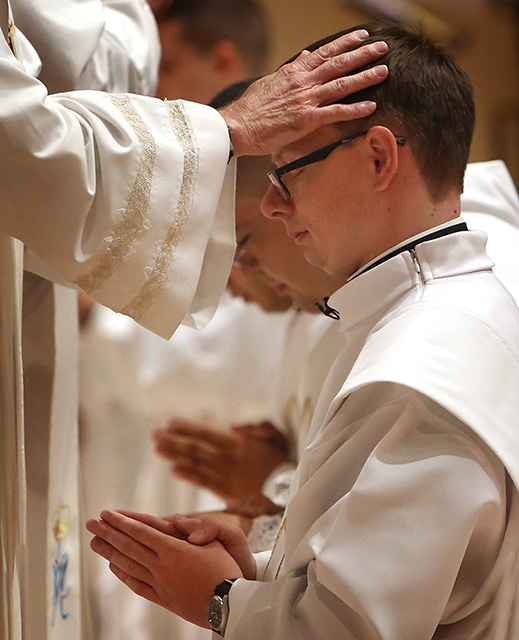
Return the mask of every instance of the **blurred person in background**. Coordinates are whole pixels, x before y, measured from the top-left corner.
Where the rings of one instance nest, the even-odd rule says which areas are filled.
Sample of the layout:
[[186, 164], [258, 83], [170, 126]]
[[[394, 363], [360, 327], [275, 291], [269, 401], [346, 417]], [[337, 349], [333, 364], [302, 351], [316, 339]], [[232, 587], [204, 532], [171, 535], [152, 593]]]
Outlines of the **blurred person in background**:
[[170, 99], [179, 98], [207, 103], [224, 88], [242, 79], [260, 76], [268, 71], [271, 46], [271, 36], [268, 15], [259, 0], [160, 0], [155, 4], [162, 51], [157, 92], [157, 97]]

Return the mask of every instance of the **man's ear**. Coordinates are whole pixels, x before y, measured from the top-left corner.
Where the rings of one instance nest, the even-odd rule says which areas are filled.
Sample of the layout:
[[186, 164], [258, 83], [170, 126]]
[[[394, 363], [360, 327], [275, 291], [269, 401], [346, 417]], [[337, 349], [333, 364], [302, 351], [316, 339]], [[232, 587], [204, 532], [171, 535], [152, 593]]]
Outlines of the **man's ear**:
[[226, 86], [235, 82], [237, 78], [246, 77], [247, 75], [244, 62], [243, 57], [234, 43], [229, 40], [219, 40], [213, 47], [210, 52], [212, 66], [214, 73], [218, 75]]
[[380, 125], [371, 127], [366, 136], [366, 143], [371, 162], [373, 187], [375, 191], [383, 191], [387, 189], [391, 183], [398, 169], [399, 162], [398, 153], [398, 146], [394, 135], [389, 129]]

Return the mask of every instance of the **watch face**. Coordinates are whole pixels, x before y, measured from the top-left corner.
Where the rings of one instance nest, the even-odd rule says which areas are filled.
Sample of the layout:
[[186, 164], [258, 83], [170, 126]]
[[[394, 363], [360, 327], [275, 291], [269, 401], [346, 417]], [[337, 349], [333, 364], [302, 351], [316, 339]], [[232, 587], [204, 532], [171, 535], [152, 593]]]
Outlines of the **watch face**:
[[225, 604], [222, 598], [218, 596], [212, 596], [209, 600], [207, 604], [207, 617], [210, 624], [212, 628], [216, 631], [220, 631], [225, 621]]

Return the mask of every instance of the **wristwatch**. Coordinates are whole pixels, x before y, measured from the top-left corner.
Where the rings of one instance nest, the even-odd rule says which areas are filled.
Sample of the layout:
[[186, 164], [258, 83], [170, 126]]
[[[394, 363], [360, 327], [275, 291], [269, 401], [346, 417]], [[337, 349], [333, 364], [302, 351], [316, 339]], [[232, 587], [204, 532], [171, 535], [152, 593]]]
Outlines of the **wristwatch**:
[[228, 596], [230, 590], [235, 580], [235, 579], [230, 580], [226, 579], [216, 586], [212, 596], [208, 601], [206, 610], [208, 620], [211, 626], [212, 630], [222, 636], [224, 636], [229, 613]]

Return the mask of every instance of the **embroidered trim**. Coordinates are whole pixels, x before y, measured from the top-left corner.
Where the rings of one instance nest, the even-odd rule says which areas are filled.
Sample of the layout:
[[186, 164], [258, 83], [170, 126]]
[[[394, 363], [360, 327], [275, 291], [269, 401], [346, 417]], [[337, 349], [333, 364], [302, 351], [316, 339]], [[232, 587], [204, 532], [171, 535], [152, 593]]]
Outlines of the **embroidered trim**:
[[134, 107], [126, 94], [113, 94], [109, 96], [113, 105], [119, 109], [135, 133], [141, 146], [141, 156], [138, 164], [135, 181], [126, 208], [113, 234], [105, 239], [106, 249], [104, 254], [100, 257], [98, 265], [89, 272], [78, 277], [74, 283], [88, 293], [102, 287], [104, 283], [121, 265], [130, 252], [138, 234], [150, 227], [145, 217], [148, 212], [154, 164], [157, 151], [157, 146], [148, 127]]
[[139, 293], [121, 312], [137, 320], [141, 318], [157, 298], [164, 290], [175, 255], [174, 251], [180, 239], [184, 225], [188, 219], [194, 195], [194, 189], [199, 163], [199, 149], [191, 125], [189, 118], [182, 104], [178, 101], [172, 101], [168, 103], [172, 128], [180, 144], [183, 154], [183, 173], [178, 201], [172, 213], [172, 222], [165, 239], [159, 244], [154, 268], [148, 268], [149, 274], [147, 281]]
[[311, 397], [307, 396], [300, 402], [296, 395], [292, 394], [287, 401], [283, 413], [283, 424], [285, 425], [287, 433], [285, 435], [288, 442], [289, 450], [297, 449], [297, 434], [300, 432], [306, 432], [311, 423], [315, 409], [314, 403]]
[[56, 555], [52, 563], [52, 567], [54, 583], [53, 590], [53, 596], [52, 619], [51, 626], [55, 628], [56, 622], [56, 615], [58, 611], [61, 619], [66, 620], [69, 616], [69, 612], [65, 612], [65, 601], [69, 596], [71, 592], [71, 588], [67, 586], [67, 572], [70, 558], [64, 547], [64, 541], [68, 532], [70, 506], [60, 502], [57, 506], [54, 512], [55, 522], [53, 529], [54, 537], [57, 543]]
[[15, 43], [15, 38], [16, 28], [12, 20], [9, 17], [8, 24], [7, 41], [10, 48], [14, 56], [18, 58]]
[[[273, 547], [267, 564], [263, 575], [265, 576], [269, 569], [275, 553], [277, 547], [281, 537], [284, 532], [286, 528], [286, 511], [285, 513]], [[277, 568], [274, 579], [278, 578], [281, 568], [285, 559], [285, 553], [283, 553], [280, 561]]]

